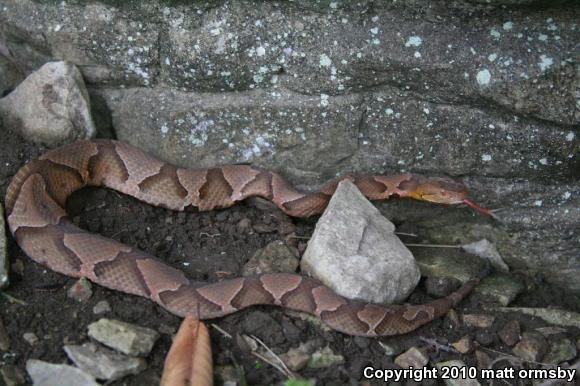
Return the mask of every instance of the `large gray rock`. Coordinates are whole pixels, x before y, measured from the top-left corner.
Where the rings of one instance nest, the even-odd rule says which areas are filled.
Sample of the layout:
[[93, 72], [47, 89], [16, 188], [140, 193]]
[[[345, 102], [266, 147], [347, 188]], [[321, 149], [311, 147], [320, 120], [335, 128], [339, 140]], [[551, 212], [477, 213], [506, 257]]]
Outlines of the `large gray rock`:
[[26, 362], [26, 369], [33, 382], [33, 386], [53, 386], [57, 385], [62, 386], [101, 386], [90, 375], [75, 367], [63, 364], [54, 364], [35, 359], [31, 359]]
[[327, 208], [319, 220], [301, 260], [301, 269], [345, 297], [376, 303], [386, 303], [399, 302], [405, 299], [415, 287], [420, 278], [420, 271], [411, 253], [403, 244], [394, 233], [395, 227], [363, 196], [355, 185], [349, 181], [341, 181]]
[[[69, 60], [81, 66], [89, 81], [101, 85], [137, 85], [166, 84], [177, 88], [200, 91], [235, 91], [255, 89], [274, 89], [279, 86], [308, 95], [356, 93], [387, 85], [420, 94], [426, 100], [447, 103], [467, 103], [482, 106], [492, 100], [494, 107], [567, 124], [574, 124], [574, 83], [578, 76], [573, 57], [578, 34], [575, 24], [580, 12], [577, 7], [556, 8], [541, 12], [515, 8], [508, 12], [493, 12], [487, 7], [458, 2], [451, 4], [416, 1], [409, 4], [395, 4], [369, 1], [351, 2], [268, 2], [238, 1], [170, 3], [164, 1], [136, 2], [69, 3], [55, 8], [50, 2], [3, 0], [4, 7], [0, 19], [9, 47], [18, 60], [32, 68], [55, 58]], [[558, 91], [552, 89], [553, 77], [558, 79]], [[427, 9], [417, 13], [413, 9]]]
[[4, 125], [18, 131], [27, 139], [33, 142], [53, 146], [78, 139], [89, 138], [95, 135], [95, 129], [90, 112], [89, 97], [81, 74], [73, 64], [64, 62], [52, 62], [44, 65], [37, 71], [28, 76], [17, 88], [8, 95], [0, 100], [0, 112]]

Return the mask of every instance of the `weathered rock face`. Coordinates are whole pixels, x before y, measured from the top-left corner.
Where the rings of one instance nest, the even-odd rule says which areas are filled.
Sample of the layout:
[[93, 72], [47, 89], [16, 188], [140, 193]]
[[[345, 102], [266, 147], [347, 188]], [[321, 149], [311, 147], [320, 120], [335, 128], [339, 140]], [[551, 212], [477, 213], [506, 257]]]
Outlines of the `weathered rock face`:
[[579, 8], [570, 2], [558, 8], [525, 7], [546, 2], [525, 0], [435, 2], [419, 0], [405, 2], [331, 1], [258, 2], [252, 1], [170, 2], [69, 2], [57, 5], [47, 1], [0, 0], [0, 33], [12, 55], [28, 72], [57, 57], [78, 64], [87, 82], [93, 103], [98, 100], [97, 126], [112, 124], [118, 138], [152, 151], [167, 160], [183, 166], [203, 166], [231, 162], [248, 162], [277, 169], [296, 182], [313, 185], [342, 172], [381, 173], [409, 171], [465, 178], [476, 199], [492, 207], [504, 207], [503, 225], [472, 216], [468, 211], [397, 201], [380, 206], [396, 222], [413, 222], [424, 237], [443, 242], [471, 242], [487, 237], [511, 266], [536, 268], [551, 280], [580, 292], [578, 260], [580, 224], [579, 106], [577, 100], [580, 76], [577, 54]]

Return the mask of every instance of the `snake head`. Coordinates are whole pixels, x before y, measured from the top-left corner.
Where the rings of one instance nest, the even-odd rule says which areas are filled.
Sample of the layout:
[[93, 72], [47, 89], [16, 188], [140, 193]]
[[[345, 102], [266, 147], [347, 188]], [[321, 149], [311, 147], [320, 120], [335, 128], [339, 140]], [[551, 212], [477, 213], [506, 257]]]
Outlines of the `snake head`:
[[461, 204], [466, 204], [482, 214], [488, 215], [498, 220], [496, 213], [499, 209], [493, 210], [482, 207], [468, 198], [468, 191], [466, 187], [463, 183], [448, 178], [442, 177], [427, 178], [421, 176], [413, 175], [406, 183], [406, 187], [401, 187], [406, 191], [408, 196], [416, 199], [435, 203], [452, 205]]
[[463, 204], [467, 198], [468, 191], [463, 183], [448, 178], [440, 177], [429, 178], [421, 177], [415, 179], [413, 186], [408, 192], [409, 196], [419, 200], [443, 204]]

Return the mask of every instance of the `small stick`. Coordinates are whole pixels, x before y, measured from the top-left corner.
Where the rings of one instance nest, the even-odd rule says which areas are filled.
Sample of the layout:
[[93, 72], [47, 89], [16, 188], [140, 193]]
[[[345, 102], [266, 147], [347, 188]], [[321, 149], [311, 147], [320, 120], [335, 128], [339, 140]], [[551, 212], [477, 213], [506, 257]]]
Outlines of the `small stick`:
[[406, 243], [405, 246], [412, 247], [420, 247], [439, 248], [450, 248], [459, 249], [463, 246], [459, 245], [455, 245], [437, 244], [422, 244], [410, 243]]
[[232, 339], [232, 335], [227, 332], [217, 325], [212, 323], [212, 324], [209, 325], [219, 332], [225, 337], [231, 339]]

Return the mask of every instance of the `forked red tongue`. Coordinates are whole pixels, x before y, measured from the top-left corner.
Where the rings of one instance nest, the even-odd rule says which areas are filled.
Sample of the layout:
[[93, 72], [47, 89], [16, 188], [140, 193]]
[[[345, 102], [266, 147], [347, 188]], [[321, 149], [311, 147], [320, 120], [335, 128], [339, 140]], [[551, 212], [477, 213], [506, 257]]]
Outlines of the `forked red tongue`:
[[488, 215], [492, 217], [497, 220], [499, 220], [499, 219], [495, 213], [495, 212], [499, 210], [500, 209], [492, 209], [484, 208], [472, 201], [468, 199], [464, 199], [463, 202], [477, 211], [486, 215]]

